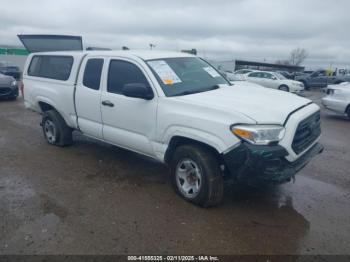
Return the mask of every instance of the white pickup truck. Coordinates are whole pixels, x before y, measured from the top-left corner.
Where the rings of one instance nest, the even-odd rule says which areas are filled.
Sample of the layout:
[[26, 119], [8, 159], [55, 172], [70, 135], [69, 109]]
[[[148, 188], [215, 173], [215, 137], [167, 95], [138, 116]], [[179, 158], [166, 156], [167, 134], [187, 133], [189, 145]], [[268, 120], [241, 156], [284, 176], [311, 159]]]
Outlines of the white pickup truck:
[[24, 70], [24, 99], [26, 107], [42, 114], [42, 127], [44, 135], [49, 144], [60, 146], [70, 145], [72, 141], [72, 132], [76, 130], [87, 136], [151, 157], [169, 165], [175, 190], [185, 199], [200, 206], [211, 206], [219, 204], [223, 197], [224, 181], [230, 180], [251, 185], [280, 184], [288, 181], [315, 156], [323, 151], [323, 147], [318, 143], [321, 134], [319, 106], [307, 99], [284, 92], [262, 88], [252, 83], [238, 82], [232, 85], [214, 68], [205, 61], [193, 55], [173, 52], [143, 51], [67, 51], [36, 53], [29, 55]]

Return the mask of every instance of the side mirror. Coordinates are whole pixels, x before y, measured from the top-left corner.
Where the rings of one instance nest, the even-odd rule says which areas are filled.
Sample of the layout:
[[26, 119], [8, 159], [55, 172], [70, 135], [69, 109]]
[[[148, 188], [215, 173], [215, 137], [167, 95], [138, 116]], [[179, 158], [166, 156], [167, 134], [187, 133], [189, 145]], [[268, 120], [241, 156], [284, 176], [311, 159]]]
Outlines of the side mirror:
[[272, 80], [276, 80], [278, 79], [274, 76], [273, 75]]
[[124, 95], [128, 97], [139, 98], [147, 100], [152, 100], [154, 97], [154, 95], [150, 87], [149, 87], [142, 83], [130, 83], [132, 84], [128, 84], [124, 85], [122, 92], [123, 94]]

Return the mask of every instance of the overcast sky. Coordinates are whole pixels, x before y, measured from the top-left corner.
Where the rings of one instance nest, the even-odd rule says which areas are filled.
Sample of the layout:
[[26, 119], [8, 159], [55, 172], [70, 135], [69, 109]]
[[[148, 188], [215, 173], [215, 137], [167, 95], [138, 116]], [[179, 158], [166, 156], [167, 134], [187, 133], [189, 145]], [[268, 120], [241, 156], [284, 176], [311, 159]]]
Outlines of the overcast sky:
[[123, 45], [135, 49], [149, 48], [149, 43], [156, 43], [156, 49], [167, 49], [176, 50], [196, 48], [201, 56], [211, 59], [225, 60], [236, 59], [248, 59], [258, 61], [274, 62], [279, 59], [287, 59], [291, 50], [297, 47], [305, 48], [309, 54], [305, 64], [313, 67], [334, 65], [350, 67], [350, 34], [348, 30], [350, 23], [350, 0], [331, 1], [315, 0], [218, 0], [205, 1], [189, 0], [104, 0], [25, 0], [0, 0], [0, 44], [19, 44], [16, 34], [71, 34], [83, 36], [85, 46], [96, 46], [120, 49]]

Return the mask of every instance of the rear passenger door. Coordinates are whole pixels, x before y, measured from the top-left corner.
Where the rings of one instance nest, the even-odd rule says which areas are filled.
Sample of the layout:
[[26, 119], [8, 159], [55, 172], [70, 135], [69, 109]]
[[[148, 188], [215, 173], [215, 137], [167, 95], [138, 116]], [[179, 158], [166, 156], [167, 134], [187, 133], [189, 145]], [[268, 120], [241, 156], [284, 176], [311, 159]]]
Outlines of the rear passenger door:
[[76, 89], [75, 101], [78, 118], [78, 124], [81, 131], [85, 134], [99, 139], [103, 139], [102, 130], [101, 103], [101, 97], [102, 75], [104, 64], [104, 59], [97, 57], [90, 57], [84, 60], [81, 69]]

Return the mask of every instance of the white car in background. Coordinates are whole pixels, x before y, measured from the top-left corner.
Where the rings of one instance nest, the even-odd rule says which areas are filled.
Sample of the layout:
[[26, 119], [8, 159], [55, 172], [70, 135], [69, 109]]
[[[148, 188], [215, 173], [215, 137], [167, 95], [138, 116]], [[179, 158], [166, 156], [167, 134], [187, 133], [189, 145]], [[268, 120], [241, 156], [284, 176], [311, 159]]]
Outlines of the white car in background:
[[340, 114], [346, 114], [350, 120], [350, 83], [346, 83], [346, 84], [333, 85], [329, 85], [326, 90], [327, 96], [322, 99], [322, 103], [324, 107], [332, 111], [336, 112]]
[[275, 72], [261, 71], [256, 71], [246, 74], [246, 77], [247, 81], [255, 83], [268, 88], [276, 89], [288, 92], [296, 93], [300, 93], [305, 90], [304, 89], [304, 84], [300, 82], [293, 80], [288, 79], [279, 73]]
[[233, 75], [237, 82], [238, 81], [246, 81], [247, 79], [247, 74], [255, 71], [256, 70], [248, 69], [243, 69], [239, 70], [236, 70], [233, 74]]
[[242, 69], [234, 72], [229, 71], [225, 71], [223, 72], [227, 79], [232, 82], [237, 81], [246, 81], [246, 74], [247, 74], [254, 71], [255, 70], [247, 69]]

